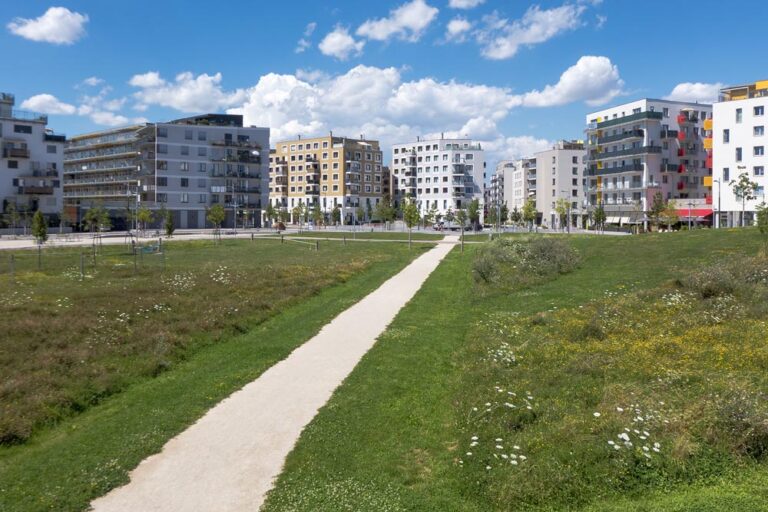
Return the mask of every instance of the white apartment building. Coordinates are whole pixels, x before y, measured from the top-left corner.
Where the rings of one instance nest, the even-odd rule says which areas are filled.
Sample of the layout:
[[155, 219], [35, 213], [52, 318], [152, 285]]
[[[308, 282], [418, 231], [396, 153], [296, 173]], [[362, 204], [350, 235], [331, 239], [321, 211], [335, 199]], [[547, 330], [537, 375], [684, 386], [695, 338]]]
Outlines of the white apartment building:
[[535, 198], [537, 211], [541, 217], [539, 223], [545, 226], [553, 228], [561, 228], [559, 216], [556, 212], [556, 204], [559, 199], [567, 200], [571, 224], [576, 226], [581, 218], [585, 213], [585, 166], [584, 161], [586, 153], [583, 141], [560, 141], [549, 150], [543, 151], [535, 154], [536, 165], [532, 167], [529, 163], [528, 170], [528, 183], [536, 183], [529, 189], [530, 197]]
[[[766, 157], [766, 147], [768, 143], [766, 136], [766, 109], [768, 109], [768, 81], [760, 81], [752, 84], [725, 88], [721, 90], [720, 102], [714, 104], [712, 134], [712, 143], [714, 171], [714, 205], [718, 213], [716, 222], [718, 226], [741, 226], [742, 205], [744, 207], [744, 226], [754, 223], [756, 207], [766, 199], [768, 157]], [[739, 179], [740, 175], [746, 173], [758, 186], [754, 199], [745, 201], [744, 206], [740, 199], [736, 197], [730, 183]]]
[[709, 222], [712, 212], [711, 177], [712, 169], [704, 143], [706, 134], [704, 123], [712, 117], [712, 105], [652, 99], [642, 99], [591, 113], [586, 116], [588, 142], [587, 146], [588, 208], [593, 209], [600, 203], [605, 208], [608, 223], [623, 225], [640, 224], [647, 228], [647, 214], [656, 193], [660, 192], [665, 200], [676, 200], [681, 218], [688, 217], [689, 207], [696, 222]]
[[514, 161], [508, 160], [503, 160], [497, 163], [494, 173], [490, 176], [490, 181], [487, 187], [487, 192], [485, 201], [487, 205], [505, 204], [508, 200], [505, 193], [508, 188], [507, 182], [513, 179], [513, 173], [515, 169], [515, 165]]
[[30, 219], [32, 214], [39, 210], [51, 221], [55, 221], [62, 209], [62, 196], [61, 175], [63, 163], [65, 136], [55, 134], [47, 128], [47, 115], [21, 111], [14, 109], [15, 99], [12, 94], [0, 93], [0, 141], [2, 145], [0, 156], [0, 195], [2, 195], [2, 213], [8, 213], [10, 208], [14, 208], [22, 218]]
[[481, 204], [481, 213], [484, 207], [485, 157], [481, 145], [469, 139], [450, 139], [442, 138], [427, 140], [419, 138], [414, 142], [393, 145], [391, 164], [396, 204], [401, 205], [405, 199], [415, 200], [421, 213], [425, 213], [434, 207], [442, 215], [451, 210], [464, 209], [476, 198]]

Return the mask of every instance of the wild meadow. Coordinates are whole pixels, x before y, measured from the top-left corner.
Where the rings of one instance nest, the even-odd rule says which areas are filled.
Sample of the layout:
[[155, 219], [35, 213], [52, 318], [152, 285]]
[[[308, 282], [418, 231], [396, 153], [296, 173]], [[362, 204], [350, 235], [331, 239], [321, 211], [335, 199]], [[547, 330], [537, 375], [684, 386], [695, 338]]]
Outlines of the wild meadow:
[[468, 510], [766, 510], [768, 474], [768, 257], [758, 253], [760, 242], [755, 230], [730, 230], [624, 237], [520, 237], [453, 252], [396, 320], [302, 436], [267, 503], [266, 510]]

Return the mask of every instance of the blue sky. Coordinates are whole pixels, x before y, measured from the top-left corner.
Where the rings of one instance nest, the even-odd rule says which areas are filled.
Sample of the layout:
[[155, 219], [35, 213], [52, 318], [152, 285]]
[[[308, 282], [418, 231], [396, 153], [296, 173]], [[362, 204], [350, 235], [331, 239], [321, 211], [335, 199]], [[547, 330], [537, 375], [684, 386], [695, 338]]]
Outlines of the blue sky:
[[527, 2], [484, 0], [402, 0], [378, 2], [276, 2], [229, 0], [199, 3], [177, 0], [116, 2], [99, 0], [57, 2], [3, 0], [0, 46], [6, 58], [0, 60], [1, 91], [16, 93], [17, 106], [51, 112], [51, 128], [72, 135], [141, 120], [164, 120], [204, 111], [243, 112], [248, 123], [271, 126], [274, 139], [328, 132], [381, 139], [384, 145], [403, 141], [417, 134], [465, 134], [486, 142], [492, 158], [515, 157], [543, 148], [558, 138], [581, 138], [585, 114], [591, 109], [647, 96], [705, 100], [720, 86], [768, 78], [762, 39], [766, 10], [762, 2], [742, 2], [739, 9], [723, 9], [716, 1], [662, 1], [584, 0]]

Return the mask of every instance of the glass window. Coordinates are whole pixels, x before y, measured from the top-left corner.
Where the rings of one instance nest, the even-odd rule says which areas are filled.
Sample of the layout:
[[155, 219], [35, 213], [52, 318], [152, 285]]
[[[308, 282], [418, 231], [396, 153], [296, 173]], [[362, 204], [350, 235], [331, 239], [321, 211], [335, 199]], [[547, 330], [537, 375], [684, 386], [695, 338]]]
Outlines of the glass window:
[[753, 130], [753, 135], [756, 136], [763, 136], [764, 134], [764, 126], [755, 126]]
[[189, 155], [189, 147], [190, 146], [182, 145], [180, 150], [180, 154], [183, 155]]
[[191, 129], [185, 129], [185, 140], [192, 140], [193, 138], [193, 130]]
[[724, 129], [723, 132], [723, 143], [729, 143], [730, 139], [730, 130], [728, 129]]
[[167, 138], [168, 134], [168, 132], [167, 127], [158, 127], [157, 130], [157, 135], [158, 137]]
[[737, 123], [741, 123], [743, 118], [743, 112], [741, 108], [737, 108], [735, 112], [735, 122]]
[[180, 186], [183, 188], [188, 188], [189, 184], [189, 179], [187, 178], [181, 178], [180, 182]]
[[27, 125], [14, 125], [14, 133], [31, 134], [32, 132], [32, 127]]
[[764, 114], [764, 107], [762, 106], [755, 106], [754, 109], [754, 116], [763, 116]]
[[158, 144], [157, 147], [157, 153], [160, 154], [167, 154], [168, 152], [168, 146], [165, 144]]
[[736, 162], [737, 161], [741, 161], [742, 159], [742, 148], [738, 147], [740, 148], [736, 148], [735, 155]]
[[757, 166], [753, 167], [753, 174], [756, 176], [764, 176], [764, 166]]
[[48, 154], [53, 154], [57, 153], [57, 147], [54, 145], [47, 145], [46, 148]]
[[180, 202], [183, 203], [187, 203], [189, 202], [189, 198], [188, 193], [184, 193], [180, 194]]
[[201, 141], [206, 141], [207, 139], [207, 132], [203, 131], [199, 131], [198, 134], [198, 140]]
[[753, 150], [753, 151], [754, 156], [763, 156], [764, 154], [764, 146], [755, 146]]
[[730, 177], [729, 168], [723, 168], [723, 181], [726, 182], [730, 181]]

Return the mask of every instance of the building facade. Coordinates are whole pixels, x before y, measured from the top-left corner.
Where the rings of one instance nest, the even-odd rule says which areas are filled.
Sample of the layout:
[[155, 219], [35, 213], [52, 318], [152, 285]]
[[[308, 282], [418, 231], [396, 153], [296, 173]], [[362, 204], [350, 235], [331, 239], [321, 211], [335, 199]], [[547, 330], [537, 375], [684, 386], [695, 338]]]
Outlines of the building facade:
[[2, 145], [2, 152], [0, 156], [0, 194], [2, 198], [2, 213], [7, 214], [14, 210], [23, 218], [31, 218], [31, 214], [40, 210], [50, 222], [57, 221], [62, 208], [62, 174], [65, 136], [56, 134], [47, 128], [48, 119], [46, 115], [21, 111], [14, 109], [15, 99], [12, 94], [0, 93], [0, 141]]
[[[556, 212], [557, 201], [561, 199], [567, 201], [567, 208], [571, 221], [571, 226], [578, 226], [579, 222], [586, 211], [585, 194], [586, 181], [584, 160], [586, 155], [584, 141], [559, 141], [549, 150], [543, 151], [535, 154], [536, 163], [534, 167], [529, 164], [528, 169], [530, 197], [535, 198], [537, 211], [540, 215], [540, 224], [552, 228], [562, 228], [559, 216]], [[535, 179], [531, 179], [535, 175]]]
[[[721, 90], [720, 101], [714, 104], [713, 109], [712, 137], [709, 142], [711, 148], [714, 167], [714, 205], [717, 212], [716, 223], [720, 226], [729, 226], [750, 225], [754, 223], [757, 206], [766, 200], [768, 156], [766, 158], [766, 109], [768, 109], [768, 81], [760, 81], [751, 84], [726, 88]], [[758, 186], [754, 198], [743, 201], [735, 195], [731, 183], [738, 180], [743, 173]]]
[[392, 177], [397, 182], [394, 200], [400, 206], [406, 199], [415, 201], [422, 215], [434, 208], [441, 216], [450, 210], [464, 209], [476, 198], [480, 204], [480, 212], [484, 210], [485, 155], [481, 145], [469, 139], [449, 139], [443, 138], [425, 140], [418, 137], [415, 142], [395, 144], [392, 150]]
[[628, 224], [640, 224], [647, 227], [648, 218], [647, 214], [656, 193], [661, 193], [664, 200], [674, 200], [683, 215], [691, 209], [695, 212], [697, 222], [711, 219], [712, 202], [711, 191], [712, 168], [703, 142], [706, 137], [704, 123], [712, 117], [712, 105], [652, 99], [644, 99], [587, 114], [588, 208], [593, 209], [598, 205], [604, 205], [608, 223], [623, 225]]
[[[207, 208], [220, 203], [226, 210], [225, 227], [260, 225], [262, 204], [266, 199], [267, 167], [264, 163], [269, 147], [269, 128], [243, 127], [241, 115], [208, 114], [162, 123], [151, 123], [103, 131], [74, 137], [67, 143], [64, 162], [64, 199], [71, 216], [79, 221], [90, 207], [102, 206], [108, 210], [115, 230], [130, 228], [138, 208], [171, 211], [176, 228], [191, 229], [209, 227], [206, 218]], [[159, 215], [155, 215], [154, 225], [160, 225]]]
[[331, 220], [333, 210], [338, 206], [343, 223], [362, 222], [371, 218], [378, 203], [388, 194], [391, 184], [387, 169], [383, 165], [383, 157], [378, 141], [334, 136], [330, 135], [323, 137], [278, 142], [270, 154], [269, 191], [269, 200], [273, 207], [287, 209], [293, 222], [293, 209], [300, 205], [311, 208], [318, 204], [327, 221]]

